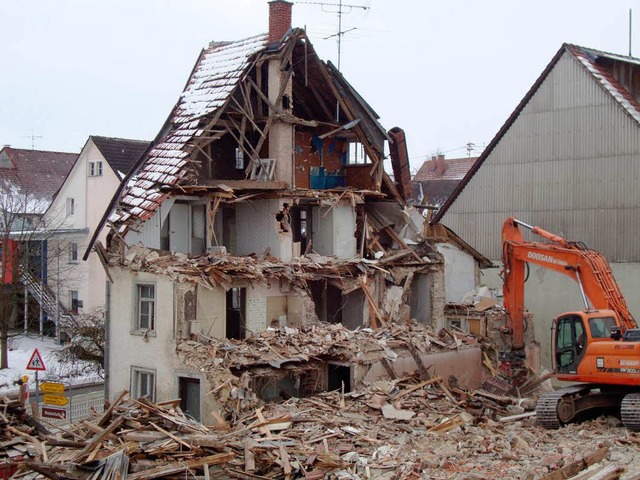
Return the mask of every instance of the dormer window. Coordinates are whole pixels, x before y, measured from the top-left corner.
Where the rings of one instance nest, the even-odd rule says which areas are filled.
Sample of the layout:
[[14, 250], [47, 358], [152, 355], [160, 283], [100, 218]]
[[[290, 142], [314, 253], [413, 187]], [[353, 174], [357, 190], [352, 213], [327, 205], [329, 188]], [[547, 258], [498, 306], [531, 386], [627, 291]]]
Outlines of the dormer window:
[[90, 162], [88, 163], [89, 169], [88, 168], [89, 174], [89, 176], [101, 176], [103, 173], [103, 162], [101, 161], [96, 161], [94, 162]]

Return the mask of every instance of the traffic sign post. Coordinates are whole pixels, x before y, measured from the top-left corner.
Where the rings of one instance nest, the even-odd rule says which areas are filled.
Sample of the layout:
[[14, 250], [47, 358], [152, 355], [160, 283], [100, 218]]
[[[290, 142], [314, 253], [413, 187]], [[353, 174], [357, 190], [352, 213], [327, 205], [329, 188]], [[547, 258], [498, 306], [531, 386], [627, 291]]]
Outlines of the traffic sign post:
[[26, 367], [27, 370], [35, 370], [36, 395], [35, 399], [36, 405], [38, 404], [39, 386], [39, 380], [38, 375], [39, 371], [47, 371], [43, 360], [37, 348], [35, 348], [33, 353]]
[[66, 396], [62, 395], [48, 394], [45, 393], [43, 396], [43, 402], [48, 405], [65, 406], [69, 403], [69, 401]]
[[40, 385], [40, 391], [44, 394], [54, 394], [63, 395], [65, 390], [64, 384], [56, 382], [43, 381]]

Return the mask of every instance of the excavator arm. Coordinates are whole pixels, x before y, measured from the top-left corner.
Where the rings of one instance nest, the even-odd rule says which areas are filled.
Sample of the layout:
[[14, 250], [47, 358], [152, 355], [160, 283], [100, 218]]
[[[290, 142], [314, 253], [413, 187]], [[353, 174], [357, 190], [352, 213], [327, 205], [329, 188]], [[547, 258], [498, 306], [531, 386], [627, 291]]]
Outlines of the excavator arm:
[[[603, 255], [578, 243], [570, 242], [561, 237], [536, 227], [535, 228], [512, 217], [505, 221], [502, 232], [503, 258], [504, 269], [502, 273], [504, 301], [509, 329], [512, 334], [512, 348], [518, 350], [524, 347], [523, 337], [524, 325], [524, 292], [526, 263], [532, 263], [568, 276], [578, 283], [585, 303], [585, 308], [606, 309], [612, 310], [617, 314], [622, 332], [631, 328], [636, 328], [636, 324], [629, 310], [625, 299], [613, 275], [609, 264]], [[524, 241], [520, 226], [530, 229], [533, 233], [546, 239], [549, 243]]]

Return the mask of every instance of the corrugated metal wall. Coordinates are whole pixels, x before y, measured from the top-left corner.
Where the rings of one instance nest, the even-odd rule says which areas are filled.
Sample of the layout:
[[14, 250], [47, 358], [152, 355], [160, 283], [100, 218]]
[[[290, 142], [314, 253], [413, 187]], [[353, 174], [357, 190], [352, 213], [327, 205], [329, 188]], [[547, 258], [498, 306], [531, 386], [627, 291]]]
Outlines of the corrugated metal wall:
[[585, 242], [589, 247], [600, 251], [611, 261], [640, 262], [640, 127], [578, 63], [569, 53], [565, 53], [511, 127], [444, 216], [442, 222], [490, 259], [499, 259], [501, 255], [500, 235], [502, 224], [509, 215], [574, 240]]

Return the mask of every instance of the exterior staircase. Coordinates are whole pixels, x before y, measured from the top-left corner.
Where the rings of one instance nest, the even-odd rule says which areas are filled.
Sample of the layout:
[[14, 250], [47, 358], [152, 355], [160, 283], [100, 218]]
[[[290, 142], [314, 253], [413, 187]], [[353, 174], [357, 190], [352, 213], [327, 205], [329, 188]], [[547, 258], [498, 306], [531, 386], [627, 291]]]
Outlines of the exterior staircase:
[[43, 284], [29, 272], [21, 269], [20, 278], [30, 294], [34, 297], [51, 319], [55, 319], [57, 314], [59, 314], [59, 328], [67, 328], [79, 325], [77, 320], [72, 313], [67, 310], [61, 303], [56, 301], [55, 295], [48, 286]]

